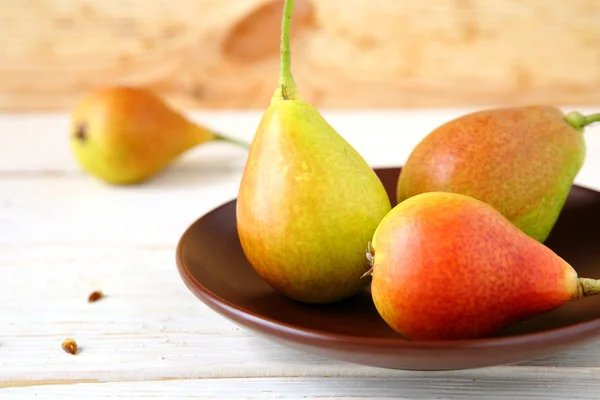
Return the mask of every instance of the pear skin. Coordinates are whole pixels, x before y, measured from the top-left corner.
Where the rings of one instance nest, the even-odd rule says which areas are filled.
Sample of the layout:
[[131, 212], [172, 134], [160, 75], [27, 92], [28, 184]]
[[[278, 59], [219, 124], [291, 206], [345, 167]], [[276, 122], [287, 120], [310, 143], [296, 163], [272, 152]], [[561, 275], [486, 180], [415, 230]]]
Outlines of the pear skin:
[[465, 195], [445, 192], [429, 192], [414, 196], [395, 206], [382, 221], [376, 230], [368, 257], [373, 262], [371, 290], [374, 303], [379, 313], [389, 326], [407, 338], [415, 340], [454, 340], [487, 337], [512, 324], [559, 307], [567, 302], [600, 293], [600, 282], [592, 279], [580, 278], [570, 265], [545, 245], [525, 234], [489, 204]]
[[544, 242], [553, 228], [566, 200], [575, 178], [584, 162], [586, 149], [583, 133], [584, 126], [595, 121], [600, 114], [586, 118], [577, 113], [572, 113], [567, 116], [558, 108], [551, 106], [529, 106], [483, 110], [467, 114], [443, 124], [426, 136], [413, 150], [402, 169], [397, 186], [397, 201], [401, 202], [420, 193], [439, 191], [458, 193], [474, 197], [493, 206], [520, 229], [540, 242]]
[[351, 297], [367, 286], [369, 280], [360, 278], [370, 267], [364, 256], [365, 243], [370, 240], [378, 224], [392, 207], [384, 187], [373, 170], [355, 149], [334, 130], [315, 108], [300, 98], [289, 68], [289, 22], [293, 2], [287, 0], [284, 9], [281, 85], [276, 91], [258, 126], [250, 149], [240, 185], [236, 208], [237, 229], [244, 254], [257, 273], [276, 290], [295, 300], [308, 303], [329, 303]]
[[186, 151], [196, 146], [210, 141], [227, 139], [204, 127], [194, 124], [164, 102], [156, 95], [144, 89], [124, 86], [102, 88], [91, 92], [78, 103], [72, 112], [70, 134], [70, 145], [76, 160], [84, 171], [106, 182], [114, 184], [133, 184], [143, 182], [159, 173]]

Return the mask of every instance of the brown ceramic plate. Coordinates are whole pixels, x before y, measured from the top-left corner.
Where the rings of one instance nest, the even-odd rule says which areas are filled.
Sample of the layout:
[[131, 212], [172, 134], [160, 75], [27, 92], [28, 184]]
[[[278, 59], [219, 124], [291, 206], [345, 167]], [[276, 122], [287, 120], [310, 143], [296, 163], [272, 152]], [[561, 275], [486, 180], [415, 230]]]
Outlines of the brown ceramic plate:
[[[180, 239], [176, 255], [179, 272], [188, 288], [202, 301], [217, 312], [240, 325], [290, 346], [335, 359], [361, 364], [389, 368], [415, 370], [439, 370], [472, 368], [513, 363], [550, 354], [600, 338], [600, 296], [572, 302], [558, 309], [516, 325], [491, 338], [461, 341], [410, 341], [403, 338], [388, 327], [377, 313], [367, 291], [341, 303], [323, 306], [302, 304], [289, 299], [276, 292], [257, 275], [245, 259], [237, 236], [235, 213], [236, 201], [232, 200], [200, 218], [190, 226]], [[600, 230], [596, 229], [600, 217], [600, 193], [576, 186], [572, 190], [560, 218], [547, 242], [550, 247], [574, 266], [581, 276], [600, 278]], [[400, 168], [376, 170], [395, 205], [394, 189]]]

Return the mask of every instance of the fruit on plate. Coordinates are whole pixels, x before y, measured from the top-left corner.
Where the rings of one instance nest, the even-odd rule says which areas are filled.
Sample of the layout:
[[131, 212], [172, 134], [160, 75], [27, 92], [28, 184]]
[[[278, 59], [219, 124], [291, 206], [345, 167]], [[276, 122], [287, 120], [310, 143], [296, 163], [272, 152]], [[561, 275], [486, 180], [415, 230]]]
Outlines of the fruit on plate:
[[574, 268], [545, 245], [525, 234], [489, 204], [465, 195], [447, 192], [429, 192], [414, 196], [395, 206], [382, 221], [375, 232], [367, 257], [372, 261], [372, 297], [377, 310], [389, 326], [407, 338], [415, 340], [437, 340], [468, 339], [492, 336], [502, 329], [517, 322], [554, 309], [568, 302], [600, 293], [600, 281], [579, 277]]
[[584, 116], [575, 111], [566, 115], [558, 108], [551, 106], [525, 106], [517, 107], [487, 109], [463, 115], [438, 127], [427, 135], [413, 150], [402, 169], [397, 185], [397, 201], [401, 202], [420, 193], [439, 191], [458, 193], [474, 197], [493, 206], [520, 229], [540, 242], [545, 242], [556, 222], [575, 179], [585, 159], [586, 147], [583, 133], [586, 126], [600, 120], [600, 114]]
[[142, 182], [156, 175], [172, 163], [187, 150], [204, 143], [219, 140], [227, 141], [243, 147], [249, 146], [234, 139], [225, 137], [184, 117], [181, 113], [170, 107], [156, 95], [141, 88], [122, 86], [116, 86], [97, 89], [89, 93], [77, 104], [72, 113], [70, 132], [70, 145], [76, 160], [83, 170], [99, 179], [112, 184], [133, 184]]
[[307, 303], [330, 303], [353, 296], [368, 284], [368, 280], [360, 278], [370, 267], [364, 256], [365, 245], [371, 238], [378, 224], [391, 208], [389, 198], [383, 185], [373, 170], [361, 156], [322, 116], [315, 107], [301, 98], [291, 72], [289, 40], [293, 1], [285, 0], [281, 32], [281, 66], [279, 84], [258, 126], [252, 142], [239, 188], [236, 209], [237, 229], [244, 254], [257, 273], [272, 287], [290, 298]]

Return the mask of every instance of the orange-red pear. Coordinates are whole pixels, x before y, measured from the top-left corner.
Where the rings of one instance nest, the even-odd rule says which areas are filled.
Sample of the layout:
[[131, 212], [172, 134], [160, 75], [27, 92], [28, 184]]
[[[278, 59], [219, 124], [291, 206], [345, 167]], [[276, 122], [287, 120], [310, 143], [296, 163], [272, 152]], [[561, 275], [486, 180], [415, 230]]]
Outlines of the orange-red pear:
[[443, 192], [429, 192], [409, 198], [393, 208], [381, 222], [375, 232], [368, 257], [372, 262], [372, 295], [376, 308], [384, 320], [396, 331], [408, 338], [417, 340], [464, 339], [487, 337], [514, 323], [559, 307], [569, 301], [600, 293], [600, 281], [578, 277], [573, 267], [546, 246], [525, 234], [499, 212], [488, 204], [466, 195]]

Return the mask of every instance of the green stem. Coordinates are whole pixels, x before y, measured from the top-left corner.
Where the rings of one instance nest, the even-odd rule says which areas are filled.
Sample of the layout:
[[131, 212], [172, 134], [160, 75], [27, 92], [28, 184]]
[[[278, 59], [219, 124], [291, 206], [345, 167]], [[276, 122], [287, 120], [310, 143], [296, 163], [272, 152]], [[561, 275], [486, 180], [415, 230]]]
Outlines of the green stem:
[[600, 113], [594, 113], [596, 114], [591, 114], [584, 117], [585, 119], [584, 127], [585, 126], [591, 124], [595, 122], [600, 122]]
[[279, 84], [281, 92], [281, 95], [284, 100], [295, 99], [297, 98], [297, 87], [291, 71], [290, 36], [290, 29], [292, 14], [294, 6], [294, 0], [285, 0], [282, 19], [281, 32], [280, 55], [280, 71]]
[[573, 111], [566, 115], [565, 120], [568, 123], [576, 129], [580, 130], [589, 125], [596, 122], [600, 122], [600, 113], [592, 114], [585, 116], [580, 113], [576, 111]]
[[221, 135], [222, 134], [215, 134], [215, 140], [223, 141], [248, 149], [250, 148], [250, 144], [244, 141], [229, 137]]

